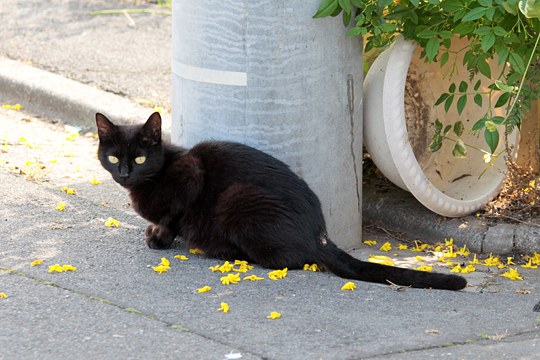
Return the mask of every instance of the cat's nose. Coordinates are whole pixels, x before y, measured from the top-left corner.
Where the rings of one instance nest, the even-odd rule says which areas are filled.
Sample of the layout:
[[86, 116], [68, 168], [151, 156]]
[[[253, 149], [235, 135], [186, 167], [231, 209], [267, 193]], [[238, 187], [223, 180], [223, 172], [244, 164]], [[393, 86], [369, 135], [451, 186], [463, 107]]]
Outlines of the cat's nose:
[[120, 178], [125, 179], [129, 177], [129, 169], [126, 167], [121, 167], [120, 169], [119, 176]]

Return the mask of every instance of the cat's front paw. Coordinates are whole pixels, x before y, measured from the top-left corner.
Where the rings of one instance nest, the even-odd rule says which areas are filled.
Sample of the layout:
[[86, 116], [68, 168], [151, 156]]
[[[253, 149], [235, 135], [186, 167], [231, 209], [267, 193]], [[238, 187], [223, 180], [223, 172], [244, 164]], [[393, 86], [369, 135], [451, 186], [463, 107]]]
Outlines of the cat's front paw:
[[147, 246], [153, 249], [169, 249], [174, 239], [174, 237], [167, 228], [158, 225], [152, 224], [147, 227], [145, 231], [146, 241]]

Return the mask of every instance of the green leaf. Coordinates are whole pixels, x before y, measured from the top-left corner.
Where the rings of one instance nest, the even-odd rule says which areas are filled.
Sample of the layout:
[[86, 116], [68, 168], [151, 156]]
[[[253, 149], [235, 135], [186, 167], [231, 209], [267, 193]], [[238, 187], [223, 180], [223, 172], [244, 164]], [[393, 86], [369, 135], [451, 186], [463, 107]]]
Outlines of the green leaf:
[[339, 5], [345, 13], [350, 14], [351, 12], [351, 4], [350, 0], [338, 0], [338, 3]]
[[436, 119], [434, 124], [435, 128], [435, 131], [438, 133], [440, 133], [442, 129], [442, 124], [439, 119]]
[[435, 37], [437, 36], [437, 32], [431, 29], [427, 28], [426, 28], [417, 35], [420, 38], [426, 39], [430, 39]]
[[501, 125], [505, 122], [505, 118], [502, 116], [495, 116], [491, 118], [491, 120], [494, 124]]
[[496, 124], [492, 121], [488, 120], [489, 121], [486, 121], [484, 125], [485, 125], [487, 131], [492, 132], [494, 132], [498, 130], [498, 128]]
[[489, 131], [487, 128], [484, 132], [484, 138], [490, 149], [492, 155], [493, 154], [494, 154], [498, 146], [499, 140], [499, 134], [498, 130], [493, 131]]
[[494, 16], [496, 11], [496, 8], [494, 7], [490, 7], [488, 8], [487, 8], [485, 16], [488, 20], [493, 21]]
[[474, 86], [474, 91], [477, 91], [481, 85], [481, 80], [477, 80], [477, 81]]
[[483, 98], [481, 94], [476, 94], [474, 97], [474, 102], [480, 107], [482, 107], [483, 103]]
[[477, 66], [480, 73], [489, 78], [491, 78], [491, 70], [489, 65], [485, 59], [478, 59], [478, 61]]
[[455, 83], [451, 83], [453, 84], [450, 84], [449, 88], [449, 92], [451, 93], [455, 93], [456, 87]]
[[464, 129], [464, 126], [462, 121], [457, 121], [454, 125], [453, 130], [456, 135], [456, 136], [460, 137], [463, 133]]
[[528, 18], [540, 18], [540, 3], [535, 0], [520, 0], [519, 3], [519, 10]]
[[510, 93], [503, 93], [498, 99], [495, 105], [495, 108], [501, 107], [505, 105], [508, 101], [510, 97]]
[[497, 59], [498, 65], [501, 65], [506, 62], [507, 58], [508, 58], [509, 52], [506, 48], [502, 48], [497, 51]]
[[435, 152], [439, 150], [442, 146], [442, 140], [443, 140], [440, 134], [435, 134], [432, 139], [432, 141], [430, 144], [430, 150], [431, 152]]
[[429, 61], [433, 61], [437, 54], [440, 47], [439, 39], [435, 38], [431, 38], [427, 43], [425, 48], [426, 54], [427, 57]]
[[480, 130], [484, 128], [485, 128], [485, 123], [488, 121], [487, 118], [482, 118], [475, 123], [471, 129], [471, 131], [475, 132]]
[[463, 93], [467, 91], [468, 87], [468, 86], [467, 82], [463, 81], [461, 81], [459, 85], [459, 92], [462, 92]]
[[466, 106], [467, 100], [467, 95], [463, 95], [458, 99], [457, 106], [458, 113], [460, 116]]
[[473, 32], [478, 35], [483, 36], [487, 35], [488, 34], [492, 32], [491, 27], [486, 26], [482, 26], [474, 30]]
[[507, 35], [507, 31], [503, 28], [501, 26], [497, 26], [493, 28], [494, 32], [494, 33], [496, 36], [503, 37]]
[[338, 7], [338, 0], [322, 0], [322, 1], [316, 13], [313, 17], [316, 18], [320, 18], [330, 16], [335, 12]]
[[495, 35], [492, 33], [490, 33], [483, 37], [483, 38], [481, 42], [481, 46], [483, 51], [487, 53], [491, 48], [494, 44], [496, 39]]
[[475, 28], [474, 24], [470, 22], [460, 22], [454, 29], [454, 33], [458, 34], [459, 35], [466, 35], [472, 32]]
[[496, 88], [505, 92], [512, 93], [516, 92], [515, 91], [515, 88], [512, 86], [510, 86], [499, 80], [496, 80], [495, 83]]
[[457, 140], [452, 153], [454, 157], [459, 158], [465, 158], [467, 155], [467, 151], [466, 147], [464, 143], [461, 139], [459, 139]]
[[344, 26], [347, 27], [350, 23], [352, 15], [351, 12], [347, 13], [348, 12], [343, 12], [342, 21]]
[[440, 4], [440, 6], [443, 10], [444, 11], [448, 13], [453, 13], [462, 9], [463, 7], [463, 3], [459, 0], [443, 0]]
[[454, 99], [454, 95], [452, 93], [446, 100], [444, 106], [445, 112], [448, 112], [452, 104]]
[[449, 54], [448, 52], [444, 52], [441, 56], [440, 61], [440, 65], [441, 67], [445, 65], [448, 62], [449, 58]]
[[362, 34], [362, 29], [364, 28], [358, 27], [352, 27], [347, 33], [348, 36], [358, 36]]
[[509, 61], [512, 67], [515, 71], [521, 75], [523, 75], [525, 71], [525, 66], [524, 62], [521, 57], [517, 54], [513, 52], [509, 54]]
[[449, 95], [448, 93], [444, 93], [440, 95], [440, 96], [435, 103], [435, 106], [439, 105], [447, 99]]
[[481, 6], [488, 7], [492, 5], [492, 0], [478, 0], [478, 2]]
[[451, 125], [447, 125], [444, 129], [443, 134], [446, 135], [452, 128], [452, 126]]
[[501, 5], [507, 12], [515, 16], [516, 15], [518, 14], [518, 7], [515, 1], [504, 1]]
[[479, 19], [480, 18], [485, 15], [487, 9], [483, 7], [472, 8], [469, 12], [468, 11], [462, 19], [463, 22], [467, 22]]
[[452, 38], [454, 34], [450, 31], [446, 30], [441, 30], [440, 32], [439, 30], [438, 36], [442, 39], [448, 39]]
[[416, 8], [418, 8], [419, 4], [419, 0], [410, 0], [410, 3]]
[[379, 27], [383, 32], [392, 33], [397, 29], [397, 25], [392, 23], [384, 23], [379, 26]]

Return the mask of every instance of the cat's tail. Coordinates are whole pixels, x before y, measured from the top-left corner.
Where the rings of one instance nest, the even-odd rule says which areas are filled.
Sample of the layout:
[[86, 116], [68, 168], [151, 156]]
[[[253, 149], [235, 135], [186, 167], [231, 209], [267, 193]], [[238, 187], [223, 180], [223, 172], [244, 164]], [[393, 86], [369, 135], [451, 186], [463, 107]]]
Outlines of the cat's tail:
[[410, 286], [416, 288], [427, 288], [453, 290], [458, 290], [462, 289], [467, 285], [467, 281], [461, 276], [433, 273], [384, 265], [362, 261], [355, 258], [339, 248], [332, 241], [327, 240], [325, 245], [321, 245], [320, 248], [318, 263], [336, 275], [345, 278], [389, 285], [391, 283], [403, 286]]

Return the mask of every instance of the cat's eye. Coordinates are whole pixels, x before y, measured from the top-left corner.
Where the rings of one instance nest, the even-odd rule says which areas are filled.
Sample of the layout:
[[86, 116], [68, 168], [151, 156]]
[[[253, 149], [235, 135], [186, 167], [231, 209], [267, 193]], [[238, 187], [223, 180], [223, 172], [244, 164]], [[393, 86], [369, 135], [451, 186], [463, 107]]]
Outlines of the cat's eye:
[[120, 160], [116, 157], [111, 155], [108, 156], [108, 161], [113, 164], [117, 164], [119, 161]]
[[144, 156], [139, 156], [134, 159], [135, 163], [141, 165], [139, 164], [143, 164], [146, 160], [146, 157]]

